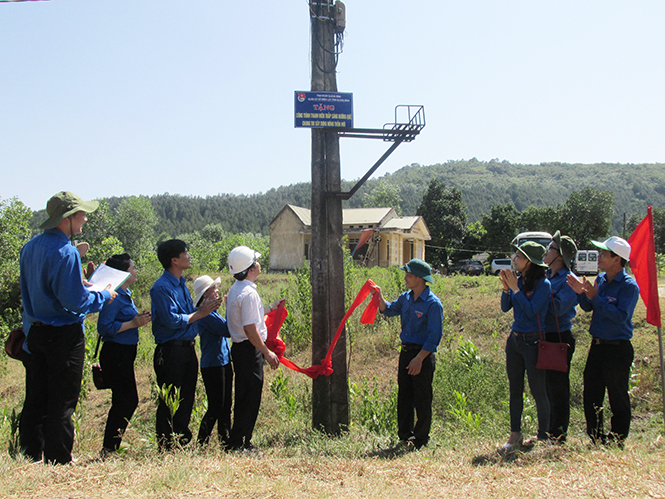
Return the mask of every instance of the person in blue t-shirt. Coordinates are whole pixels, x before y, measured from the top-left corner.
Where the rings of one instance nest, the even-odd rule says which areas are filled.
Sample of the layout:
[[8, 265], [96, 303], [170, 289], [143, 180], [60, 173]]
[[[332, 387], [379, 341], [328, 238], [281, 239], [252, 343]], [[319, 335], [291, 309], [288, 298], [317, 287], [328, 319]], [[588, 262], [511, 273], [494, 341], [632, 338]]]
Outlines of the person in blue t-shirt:
[[577, 254], [577, 248], [574, 242], [570, 237], [561, 235], [557, 230], [542, 260], [548, 265], [547, 276], [551, 284], [552, 295], [550, 300], [547, 314], [545, 319], [546, 341], [557, 343], [565, 343], [569, 345], [567, 360], [568, 371], [564, 372], [549, 369], [546, 374], [547, 391], [550, 404], [550, 426], [549, 433], [550, 437], [560, 443], [565, 442], [569, 424], [570, 414], [570, 384], [569, 379], [570, 367], [575, 347], [575, 339], [572, 333], [572, 320], [576, 315], [576, 307], [578, 303], [577, 294], [567, 285], [567, 277]]
[[[208, 403], [208, 408], [201, 421], [197, 440], [200, 445], [206, 445], [209, 441], [215, 425], [218, 424], [218, 438], [223, 448], [227, 445], [231, 424], [232, 391], [233, 379], [233, 370], [230, 362], [229, 331], [226, 320], [216, 310], [198, 322], [201, 349], [200, 370], [205, 386]], [[206, 298], [217, 299], [219, 294], [220, 277], [214, 280], [207, 275], [195, 279], [193, 286], [195, 297], [194, 302], [197, 307]]]
[[172, 396], [177, 387], [180, 391], [180, 402], [175, 413], [172, 417], [166, 402], [160, 397], [156, 417], [156, 434], [159, 451], [169, 450], [176, 446], [186, 445], [193, 438], [189, 427], [195, 396], [196, 385], [198, 376], [198, 360], [195, 350], [195, 339], [198, 333], [197, 321], [207, 316], [221, 305], [221, 299], [204, 299], [198, 308], [195, 308], [183, 274], [184, 270], [191, 268], [191, 259], [184, 241], [172, 238], [159, 244], [157, 251], [158, 258], [164, 269], [163, 273], [155, 282], [150, 290], [152, 317], [152, 330], [156, 345], [153, 362], [158, 386], [161, 391], [171, 387], [169, 392]]
[[[631, 409], [629, 393], [630, 371], [634, 356], [631, 340], [633, 333], [632, 317], [639, 297], [639, 288], [634, 278], [627, 274], [624, 268], [630, 257], [631, 247], [627, 241], [614, 235], [603, 242], [591, 241], [600, 250], [598, 265], [602, 271], [593, 284], [585, 279], [581, 281], [569, 274], [567, 282], [578, 295], [580, 307], [587, 312], [593, 311], [589, 332], [592, 338], [584, 373], [583, 403], [588, 434], [594, 443], [615, 442], [621, 447], [629, 432], [631, 419]], [[610, 434], [605, 435], [603, 425], [604, 413], [603, 404], [606, 389], [612, 414]]]
[[524, 376], [526, 371], [530, 389], [536, 405], [538, 421], [538, 436], [528, 442], [547, 441], [550, 417], [550, 407], [546, 387], [546, 371], [536, 368], [538, 351], [537, 343], [543, 333], [550, 295], [550, 283], [545, 276], [546, 265], [542, 261], [545, 251], [544, 246], [532, 241], [527, 241], [520, 245], [512, 259], [515, 271], [521, 273], [519, 277], [511, 270], [502, 270], [499, 277], [503, 287], [501, 298], [501, 311], [506, 312], [512, 309], [514, 314], [514, 321], [506, 343], [506, 367], [509, 383], [509, 403], [511, 434], [507, 443], [502, 447], [503, 451], [509, 452], [519, 447], [523, 441], [521, 422], [523, 408]]
[[[400, 339], [402, 343], [399, 357], [398, 378], [398, 436], [401, 441], [418, 449], [424, 446], [429, 442], [432, 417], [432, 401], [433, 397], [432, 384], [436, 364], [435, 353], [442, 337], [443, 308], [439, 299], [430, 289], [427, 283], [433, 283], [430, 265], [419, 259], [413, 259], [400, 268], [406, 272], [404, 279], [407, 290], [394, 301], [386, 302], [379, 287], [379, 310], [388, 317], [400, 316], [401, 322]], [[414, 410], [417, 420], [414, 426]]]
[[105, 430], [101, 455], [105, 457], [117, 451], [120, 446], [123, 434], [139, 402], [134, 366], [139, 338], [139, 328], [150, 322], [151, 318], [150, 312], [139, 313], [132, 299], [132, 294], [128, 287], [137, 282], [137, 271], [129, 254], [125, 253], [111, 256], [105, 263], [109, 267], [131, 273], [118, 290], [118, 297], [110, 304], [104, 306], [99, 314], [97, 328], [103, 342], [99, 358], [105, 379], [108, 379], [112, 393], [112, 404], [108, 414]]
[[46, 463], [65, 464], [72, 462], [71, 454], [74, 438], [74, 426], [71, 419], [79, 399], [85, 355], [84, 319], [87, 314], [97, 312], [106, 304], [111, 303], [118, 295], [108, 287], [102, 291], [91, 291], [83, 284], [80, 255], [73, 243], [74, 236], [80, 233], [89, 213], [95, 211], [99, 204], [96, 200], [85, 202], [71, 192], [63, 191], [49, 198], [46, 209], [49, 218], [40, 227], [45, 231], [24, 245], [20, 253], [20, 283], [23, 308], [23, 328], [27, 336], [27, 349], [30, 353], [30, 368], [26, 378], [26, 395], [21, 422], [21, 442], [25, 456], [37, 462], [43, 458]]

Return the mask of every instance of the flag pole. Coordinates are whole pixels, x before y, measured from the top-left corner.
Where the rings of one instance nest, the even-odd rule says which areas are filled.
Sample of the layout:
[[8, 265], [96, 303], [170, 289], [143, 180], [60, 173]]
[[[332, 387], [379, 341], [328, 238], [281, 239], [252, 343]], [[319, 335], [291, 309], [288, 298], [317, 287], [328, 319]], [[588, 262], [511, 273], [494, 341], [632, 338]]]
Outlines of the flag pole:
[[661, 381], [661, 390], [663, 409], [663, 422], [665, 427], [665, 372], [664, 355], [663, 344], [662, 331], [661, 327], [656, 328], [658, 332], [659, 346], [660, 361]]

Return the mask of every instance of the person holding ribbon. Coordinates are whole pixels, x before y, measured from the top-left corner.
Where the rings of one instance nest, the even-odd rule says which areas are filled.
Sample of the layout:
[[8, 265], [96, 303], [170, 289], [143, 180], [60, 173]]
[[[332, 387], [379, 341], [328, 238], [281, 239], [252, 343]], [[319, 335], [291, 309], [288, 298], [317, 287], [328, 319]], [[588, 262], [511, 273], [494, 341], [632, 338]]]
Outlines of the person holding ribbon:
[[277, 307], [282, 300], [278, 300], [265, 308], [256, 289], [256, 280], [261, 272], [261, 266], [258, 260], [261, 254], [245, 246], [235, 247], [229, 254], [228, 259], [229, 270], [236, 280], [228, 292], [227, 305], [227, 323], [232, 342], [232, 359], [235, 377], [235, 395], [234, 418], [226, 450], [254, 449], [251, 439], [260, 408], [263, 384], [264, 364], [267, 361], [273, 370], [279, 366], [279, 357], [266, 346], [267, 332], [265, 321], [265, 315]]
[[[382, 294], [381, 289], [377, 287], [379, 295], [379, 310], [388, 317], [400, 316], [401, 322], [400, 338], [402, 343], [398, 366], [398, 438], [408, 446], [419, 449], [429, 443], [432, 418], [432, 402], [433, 398], [432, 383], [436, 364], [435, 353], [442, 337], [443, 308], [440, 300], [430, 289], [427, 283], [433, 283], [431, 268], [426, 262], [420, 259], [412, 259], [400, 269], [405, 271], [404, 281], [407, 290], [394, 301], [387, 303]], [[417, 419], [414, 425], [414, 411]]]

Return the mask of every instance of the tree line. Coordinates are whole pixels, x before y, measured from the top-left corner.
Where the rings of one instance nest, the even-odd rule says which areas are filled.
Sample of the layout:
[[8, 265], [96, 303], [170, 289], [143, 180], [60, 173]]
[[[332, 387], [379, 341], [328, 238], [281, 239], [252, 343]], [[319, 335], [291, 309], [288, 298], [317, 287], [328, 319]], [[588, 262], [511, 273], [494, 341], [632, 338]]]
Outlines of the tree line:
[[[491, 257], [509, 254], [512, 237], [522, 230], [542, 230], [552, 233], [558, 229], [574, 238], [580, 248], [588, 248], [590, 239], [603, 239], [611, 233], [628, 236], [646, 213], [647, 205], [654, 206], [656, 253], [665, 253], [665, 169], [659, 164], [624, 165], [620, 164], [573, 165], [558, 163], [523, 165], [494, 160], [484, 162], [473, 159], [428, 166], [411, 165], [379, 178], [368, 181], [344, 207], [351, 208], [378, 206], [394, 207], [403, 215], [422, 214], [432, 235], [427, 254], [434, 264], [445, 265], [449, 258], [459, 259], [487, 251]], [[154, 250], [158, 242], [177, 236], [190, 244], [196, 267], [202, 272], [213, 272], [222, 268], [229, 250], [238, 243], [253, 246], [263, 254], [263, 267], [269, 268], [269, 224], [286, 203], [310, 208], [311, 184], [300, 183], [271, 189], [265, 193], [245, 196], [226, 194], [204, 197], [170, 195], [115, 197], [101, 200], [100, 208], [90, 216], [81, 238], [92, 245], [86, 259], [98, 263], [112, 254], [125, 251], [146, 265], [157, 265]], [[18, 280], [18, 251], [46, 217], [45, 209], [34, 213], [17, 199], [0, 200], [0, 326], [20, 323]], [[343, 190], [349, 190], [355, 182], [343, 182]]]
[[539, 208], [531, 206], [520, 213], [513, 203], [492, 205], [488, 213], [482, 214], [480, 221], [468, 223], [465, 206], [461, 191], [455, 187], [447, 189], [445, 185], [434, 179], [429, 184], [417, 213], [423, 217], [430, 231], [431, 239], [426, 257], [436, 266], [446, 266], [449, 259], [467, 259], [479, 253], [487, 252], [490, 258], [503, 257], [512, 252], [511, 242], [518, 233], [528, 231], [544, 231], [552, 234], [557, 230], [573, 238], [580, 249], [588, 248], [593, 240], [603, 240], [609, 233], [613, 211], [614, 195], [609, 191], [601, 191], [588, 187], [572, 192], [566, 201], [561, 205]]
[[[572, 192], [589, 187], [599, 191], [611, 192], [615, 196], [610, 231], [620, 235], [624, 229], [624, 214], [626, 222], [633, 214], [646, 213], [647, 204], [659, 208], [665, 207], [665, 169], [662, 164], [595, 164], [591, 165], [552, 163], [533, 165], [512, 164], [506, 161], [493, 160], [485, 162], [474, 158], [426, 166], [411, 164], [393, 173], [367, 181], [353, 198], [344, 202], [344, 208], [356, 208], [375, 205], [367, 198], [376, 197], [378, 189], [383, 189], [384, 199], [399, 198], [398, 208], [403, 215], [415, 215], [421, 203], [422, 197], [432, 180], [457, 188], [466, 207], [468, 223], [478, 222], [493, 206], [511, 204], [520, 213], [532, 207], [545, 208], [564, 204]], [[270, 223], [286, 203], [311, 208], [311, 183], [299, 183], [271, 189], [264, 193], [245, 195], [222, 194], [204, 197], [163, 194], [148, 197], [157, 218], [155, 229], [157, 235], [164, 233], [174, 235], [202, 230], [206, 225], [219, 224], [227, 233], [250, 233], [268, 235]], [[112, 197], [107, 200], [110, 211], [117, 209], [124, 197]], [[32, 227], [36, 227], [46, 216], [45, 211], [40, 209], [35, 215]], [[348, 190], [356, 183], [344, 181], [342, 189]]]

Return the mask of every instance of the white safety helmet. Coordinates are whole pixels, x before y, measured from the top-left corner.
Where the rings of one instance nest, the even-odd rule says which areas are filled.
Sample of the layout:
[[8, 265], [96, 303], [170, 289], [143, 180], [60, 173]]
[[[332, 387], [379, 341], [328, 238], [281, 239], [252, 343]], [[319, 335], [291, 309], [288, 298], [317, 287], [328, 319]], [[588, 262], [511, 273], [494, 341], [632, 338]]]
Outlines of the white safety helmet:
[[240, 246], [233, 249], [228, 256], [228, 264], [230, 273], [235, 275], [244, 271], [250, 267], [257, 261], [261, 254], [245, 246]]

